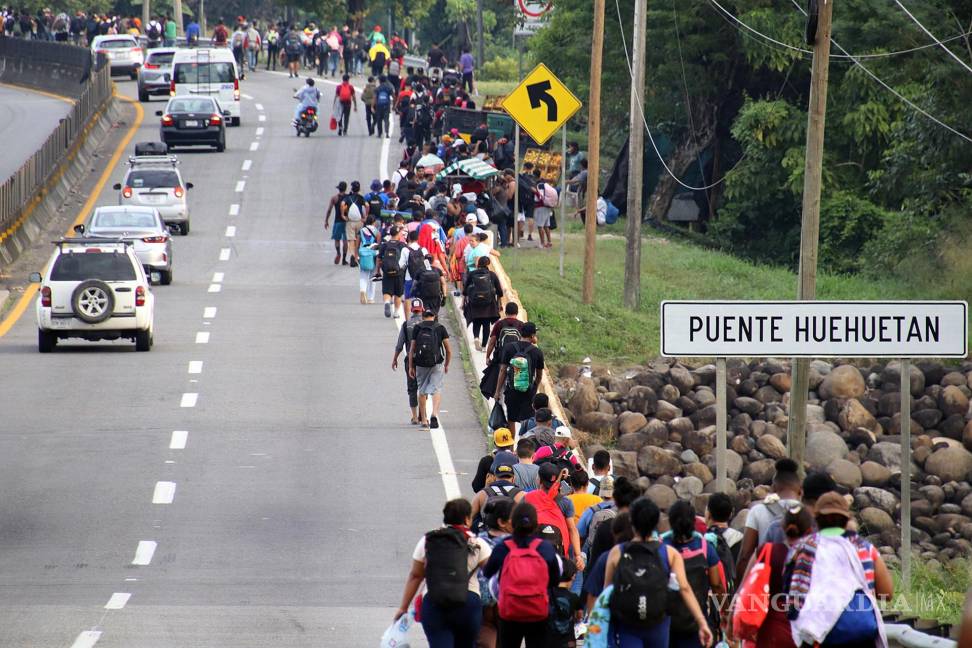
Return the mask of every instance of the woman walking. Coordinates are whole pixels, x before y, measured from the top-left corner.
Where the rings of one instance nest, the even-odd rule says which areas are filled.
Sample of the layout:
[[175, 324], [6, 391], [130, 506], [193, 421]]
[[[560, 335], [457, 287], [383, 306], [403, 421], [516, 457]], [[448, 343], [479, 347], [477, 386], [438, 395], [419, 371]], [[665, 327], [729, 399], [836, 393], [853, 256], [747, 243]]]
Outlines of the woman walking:
[[463, 295], [465, 299], [465, 319], [472, 325], [476, 349], [482, 351], [487, 346], [491, 328], [494, 322], [498, 321], [500, 313], [500, 301], [503, 295], [503, 291], [498, 277], [490, 268], [490, 260], [488, 256], [478, 257], [476, 268], [467, 274], [463, 286]]

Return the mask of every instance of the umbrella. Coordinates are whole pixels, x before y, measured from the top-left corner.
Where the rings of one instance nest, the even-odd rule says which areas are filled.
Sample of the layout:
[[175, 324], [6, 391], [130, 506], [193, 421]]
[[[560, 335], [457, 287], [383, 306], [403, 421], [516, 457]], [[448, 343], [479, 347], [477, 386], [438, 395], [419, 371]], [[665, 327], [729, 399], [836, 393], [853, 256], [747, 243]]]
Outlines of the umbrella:
[[485, 162], [476, 158], [469, 158], [467, 159], [459, 160], [451, 164], [446, 168], [438, 173], [437, 179], [443, 179], [448, 176], [461, 174], [466, 175], [476, 180], [484, 180], [499, 174], [499, 172], [496, 168]]
[[440, 171], [444, 166], [444, 162], [441, 158], [434, 154], [429, 153], [421, 157], [416, 164], [416, 168], [423, 168], [428, 170], [429, 172], [434, 173]]

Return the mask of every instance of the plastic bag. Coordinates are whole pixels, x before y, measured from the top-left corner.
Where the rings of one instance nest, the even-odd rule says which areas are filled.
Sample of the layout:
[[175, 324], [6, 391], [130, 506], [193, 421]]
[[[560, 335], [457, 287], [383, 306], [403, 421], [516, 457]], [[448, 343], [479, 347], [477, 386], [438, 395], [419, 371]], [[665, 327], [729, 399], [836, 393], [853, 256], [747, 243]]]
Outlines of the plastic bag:
[[496, 402], [493, 407], [488, 420], [488, 425], [490, 429], [494, 430], [507, 427], [507, 418], [503, 406], [500, 402]]
[[332, 116], [330, 119], [329, 125], [329, 129], [332, 131], [336, 131], [337, 129], [338, 123], [336, 118]]
[[772, 543], [766, 543], [749, 572], [744, 582], [740, 585], [734, 603], [732, 619], [733, 636], [738, 639], [755, 641], [759, 630], [767, 617], [769, 606], [769, 592], [771, 565]]
[[407, 636], [408, 631], [414, 622], [414, 610], [411, 606], [407, 613], [403, 615], [389, 626], [384, 633], [381, 639], [380, 648], [409, 648]]

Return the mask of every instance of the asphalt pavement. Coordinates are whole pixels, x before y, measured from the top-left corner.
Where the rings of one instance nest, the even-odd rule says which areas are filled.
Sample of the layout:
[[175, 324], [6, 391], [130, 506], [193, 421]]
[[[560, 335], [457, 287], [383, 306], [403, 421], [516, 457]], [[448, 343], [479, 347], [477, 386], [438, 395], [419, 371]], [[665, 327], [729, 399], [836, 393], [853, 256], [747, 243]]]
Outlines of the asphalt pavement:
[[[350, 137], [338, 138], [324, 128], [308, 139], [295, 137], [291, 126], [295, 80], [261, 70], [243, 83], [242, 127], [228, 129], [226, 153], [178, 152], [184, 177], [191, 182], [192, 233], [174, 241], [174, 284], [156, 287], [155, 348], [149, 353], [136, 353], [128, 342], [63, 341], [52, 355], [39, 355], [32, 307], [0, 341], [2, 415], [0, 435], [0, 646], [66, 647], [219, 647], [374, 646], [396, 610], [416, 539], [439, 522], [447, 492], [469, 494], [469, 480], [486, 446], [457, 354], [446, 382], [442, 431], [437, 434], [409, 425], [403, 372], [389, 369], [397, 330], [378, 305], [359, 305], [356, 270], [333, 265], [333, 247], [323, 227], [323, 211], [337, 181], [386, 177], [400, 156], [397, 140], [367, 139], [362, 111], [354, 115]], [[157, 139], [159, 100], [145, 106], [145, 120], [132, 142]], [[97, 204], [113, 204], [125, 165], [115, 168]], [[118, 89], [133, 97], [135, 84], [124, 80]], [[416, 628], [413, 646], [426, 645]], [[335, 86], [321, 84], [328, 99]]]
[[59, 123], [70, 111], [73, 101], [13, 85], [0, 84], [0, 140], [3, 152], [0, 156], [0, 182], [4, 181], [19, 169], [43, 144]]

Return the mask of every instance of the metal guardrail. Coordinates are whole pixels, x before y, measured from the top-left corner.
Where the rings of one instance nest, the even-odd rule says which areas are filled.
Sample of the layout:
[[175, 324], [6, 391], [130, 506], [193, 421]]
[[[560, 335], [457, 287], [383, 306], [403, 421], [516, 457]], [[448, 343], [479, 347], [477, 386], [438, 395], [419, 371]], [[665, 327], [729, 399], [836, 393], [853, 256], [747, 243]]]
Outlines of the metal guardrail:
[[893, 624], [887, 623], [885, 627], [889, 645], [894, 648], [956, 648], [957, 642], [953, 640], [924, 633], [904, 624]]
[[[0, 37], [0, 56], [15, 60], [19, 56], [29, 56], [32, 64], [45, 63], [76, 69], [78, 82], [82, 87], [68, 115], [62, 120], [42, 145], [15, 173], [0, 184], [0, 243], [20, 227], [25, 216], [25, 209], [46, 184], [66, 158], [91, 119], [113, 95], [109, 65], [92, 66], [90, 50], [83, 48]], [[89, 75], [82, 85], [81, 79]]]

